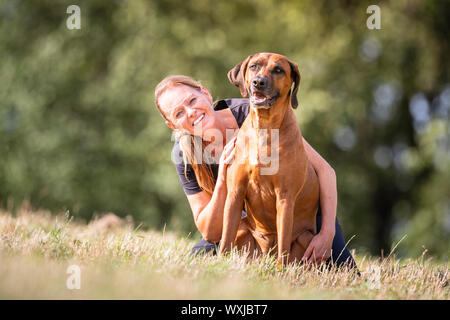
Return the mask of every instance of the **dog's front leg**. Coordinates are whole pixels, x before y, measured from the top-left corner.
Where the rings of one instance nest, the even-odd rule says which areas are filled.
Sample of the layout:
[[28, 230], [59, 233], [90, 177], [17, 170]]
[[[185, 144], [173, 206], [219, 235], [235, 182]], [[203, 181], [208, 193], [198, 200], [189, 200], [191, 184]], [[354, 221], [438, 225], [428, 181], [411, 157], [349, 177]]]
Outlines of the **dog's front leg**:
[[219, 253], [222, 254], [231, 250], [235, 240], [241, 219], [241, 217], [246, 191], [243, 187], [239, 188], [236, 188], [229, 192], [226, 199], [224, 210], [224, 214], [222, 234]]
[[289, 259], [289, 255], [291, 247], [292, 235], [293, 223], [294, 205], [294, 201], [289, 198], [277, 196], [277, 204], [276, 202], [277, 214], [276, 220], [277, 226], [277, 235], [278, 257], [278, 262], [283, 266], [287, 265]]

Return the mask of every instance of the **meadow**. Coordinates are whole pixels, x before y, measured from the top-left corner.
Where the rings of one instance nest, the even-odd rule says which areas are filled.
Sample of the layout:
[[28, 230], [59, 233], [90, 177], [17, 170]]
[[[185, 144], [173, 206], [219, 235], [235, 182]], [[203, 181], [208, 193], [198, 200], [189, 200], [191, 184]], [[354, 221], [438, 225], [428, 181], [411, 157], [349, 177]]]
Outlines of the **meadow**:
[[[165, 231], [142, 230], [130, 220], [120, 220], [113, 216], [88, 223], [75, 220], [67, 213], [55, 216], [47, 212], [24, 207], [14, 214], [0, 210], [0, 299], [444, 299], [449, 300], [449, 275], [448, 262], [439, 262], [423, 253], [421, 257], [413, 259], [397, 259], [394, 253], [382, 259], [353, 252], [360, 272], [359, 277], [354, 271], [343, 269], [335, 270], [318, 266], [293, 265], [279, 271], [274, 259], [268, 256], [258, 259], [248, 259], [240, 253], [234, 252], [224, 257], [208, 255], [190, 257], [190, 251], [197, 239]], [[70, 276], [67, 269], [75, 264], [80, 269], [80, 289], [68, 289], [67, 283]]]

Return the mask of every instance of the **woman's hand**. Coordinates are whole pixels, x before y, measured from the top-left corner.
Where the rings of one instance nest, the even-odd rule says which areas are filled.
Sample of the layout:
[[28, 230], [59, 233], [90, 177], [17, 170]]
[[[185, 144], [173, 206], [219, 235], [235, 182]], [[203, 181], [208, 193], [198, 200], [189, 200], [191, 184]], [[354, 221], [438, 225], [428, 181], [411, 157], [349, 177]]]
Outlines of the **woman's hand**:
[[218, 174], [217, 183], [224, 183], [226, 186], [226, 174], [228, 166], [233, 161], [234, 157], [235, 145], [237, 137], [234, 137], [226, 144], [222, 152], [219, 162], [219, 167]]
[[327, 260], [331, 255], [331, 250], [334, 237], [334, 233], [330, 232], [325, 232], [321, 231], [316, 235], [314, 236], [304, 254], [302, 261], [310, 263], [315, 262], [319, 262]]

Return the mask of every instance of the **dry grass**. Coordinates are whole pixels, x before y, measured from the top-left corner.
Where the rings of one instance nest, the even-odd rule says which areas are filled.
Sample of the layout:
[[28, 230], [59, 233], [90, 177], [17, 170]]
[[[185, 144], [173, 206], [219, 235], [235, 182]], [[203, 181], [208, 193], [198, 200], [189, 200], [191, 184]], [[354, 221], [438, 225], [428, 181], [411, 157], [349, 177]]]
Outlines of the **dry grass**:
[[[227, 257], [206, 256], [192, 257], [188, 255], [195, 241], [184, 238], [178, 238], [176, 234], [134, 230], [130, 224], [112, 222], [105, 225], [97, 221], [88, 225], [75, 222], [63, 215], [55, 217], [46, 212], [33, 212], [23, 208], [15, 217], [6, 212], [0, 212], [0, 299], [7, 299], [449, 299], [448, 263], [435, 263], [432, 259], [423, 257], [416, 260], [398, 260], [392, 257], [382, 261], [366, 256], [355, 256], [361, 273], [360, 277], [350, 270], [331, 271], [320, 267], [291, 266], [282, 271], [277, 270], [274, 260], [268, 257], [257, 260], [248, 260], [236, 252]], [[74, 263], [81, 268], [81, 290], [69, 290], [66, 286], [68, 267]]]

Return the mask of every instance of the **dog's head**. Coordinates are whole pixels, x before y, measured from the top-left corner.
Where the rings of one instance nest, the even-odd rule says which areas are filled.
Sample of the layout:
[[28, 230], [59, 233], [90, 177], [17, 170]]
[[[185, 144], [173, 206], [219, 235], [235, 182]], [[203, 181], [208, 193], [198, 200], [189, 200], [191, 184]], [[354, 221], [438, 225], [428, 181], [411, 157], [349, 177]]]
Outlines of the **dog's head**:
[[[248, 57], [228, 72], [228, 77], [231, 83], [238, 87], [243, 97], [250, 97], [251, 105], [257, 108], [269, 108], [273, 106], [280, 97], [290, 97], [291, 101], [291, 105], [294, 109], [298, 107], [297, 93], [300, 81], [300, 75], [297, 64], [287, 59], [285, 56], [272, 53], [258, 53]], [[294, 86], [292, 90], [292, 83]]]

